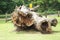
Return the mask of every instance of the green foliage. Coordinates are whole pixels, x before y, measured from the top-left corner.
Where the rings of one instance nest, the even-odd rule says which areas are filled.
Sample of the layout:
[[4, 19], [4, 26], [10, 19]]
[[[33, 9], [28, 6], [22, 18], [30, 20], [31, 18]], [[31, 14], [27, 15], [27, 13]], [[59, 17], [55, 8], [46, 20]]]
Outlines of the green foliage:
[[11, 0], [1, 0], [0, 3], [0, 13], [4, 13], [8, 12], [9, 13], [13, 11], [11, 10], [13, 10], [15, 6], [15, 2], [14, 2]]
[[13, 11], [16, 5], [19, 6], [25, 4], [23, 5], [29, 6], [30, 3], [34, 4], [33, 5], [33, 7], [37, 5], [37, 4], [41, 6], [37, 9], [37, 12], [45, 12], [45, 11], [49, 12], [47, 11], [51, 12], [48, 10], [52, 10], [54, 12], [60, 10], [60, 0], [0, 0], [0, 13], [4, 13], [3, 14], [7, 12], [10, 13]]

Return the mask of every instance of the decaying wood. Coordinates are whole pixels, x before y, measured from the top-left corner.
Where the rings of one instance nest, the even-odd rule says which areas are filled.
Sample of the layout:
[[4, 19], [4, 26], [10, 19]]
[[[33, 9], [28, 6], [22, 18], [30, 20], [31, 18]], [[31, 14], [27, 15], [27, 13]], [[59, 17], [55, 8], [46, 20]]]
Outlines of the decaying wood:
[[[24, 8], [24, 11], [19, 8], [18, 8], [19, 10], [16, 12], [15, 11], [12, 13], [12, 17], [11, 16], [13, 23], [18, 28], [15, 30], [20, 31], [21, 29], [27, 28], [27, 27], [30, 28], [30, 27], [33, 27], [32, 25], [34, 25], [34, 28], [37, 29], [38, 31], [41, 31], [41, 32], [48, 32], [48, 33], [51, 33], [52, 32], [51, 26], [56, 26], [57, 25], [57, 19], [53, 19], [52, 20], [48, 18], [46, 18], [41, 16], [41, 17], [39, 15], [38, 16], [36, 12], [34, 12], [28, 9], [25, 10], [25, 8]], [[20, 10], [21, 10], [21, 11]], [[26, 11], [27, 10], [27, 11]]]
[[43, 32], [44, 33], [48, 33], [46, 32], [51, 33], [52, 32], [51, 29], [52, 31], [50, 21], [43, 18], [44, 19], [40, 19], [41, 21], [39, 23], [35, 24], [37, 26], [35, 28], [39, 31]]
[[38, 5], [32, 8], [28, 8], [31, 10], [29, 11], [34, 11], [40, 6]]
[[34, 21], [34, 19], [33, 19], [31, 14], [29, 14], [25, 15], [23, 12], [19, 11], [17, 12], [13, 12], [12, 14], [12, 18], [11, 16], [13, 24], [18, 28], [16, 30], [18, 31], [27, 27], [31, 27], [29, 26], [33, 25]]
[[43, 17], [39, 17], [36, 12], [29, 11], [31, 12], [28, 13], [30, 13], [34, 16], [32, 16], [35, 22], [34, 25], [35, 23], [35, 29], [39, 30], [38, 31], [51, 33], [52, 32], [50, 20], [47, 19], [49, 18]]
[[57, 19], [55, 18], [51, 19], [50, 20], [51, 26], [57, 27], [56, 26], [58, 23]]

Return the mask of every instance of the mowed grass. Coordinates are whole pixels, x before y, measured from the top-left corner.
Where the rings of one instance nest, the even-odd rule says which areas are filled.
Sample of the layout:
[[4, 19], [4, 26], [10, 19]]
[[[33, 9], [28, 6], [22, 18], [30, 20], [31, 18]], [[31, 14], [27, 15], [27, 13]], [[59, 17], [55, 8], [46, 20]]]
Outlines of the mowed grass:
[[58, 21], [58, 25], [56, 27], [52, 27], [53, 33], [51, 34], [41, 34], [40, 32], [34, 31], [20, 31], [19, 33], [14, 31], [15, 27], [14, 27], [13, 23], [9, 22], [5, 23], [5, 21], [0, 21], [0, 40], [60, 40], [60, 17], [54, 17], [56, 16], [52, 17], [50, 15], [49, 18], [55, 18], [53, 17], [58, 18], [57, 19]]

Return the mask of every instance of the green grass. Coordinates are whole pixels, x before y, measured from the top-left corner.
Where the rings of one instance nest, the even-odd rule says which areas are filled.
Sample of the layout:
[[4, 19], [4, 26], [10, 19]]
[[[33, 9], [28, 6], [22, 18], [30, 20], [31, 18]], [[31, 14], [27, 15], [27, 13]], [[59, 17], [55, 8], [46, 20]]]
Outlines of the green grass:
[[[33, 31], [29, 31], [27, 32], [28, 31], [23, 31], [19, 32], [19, 33], [14, 31], [14, 27], [15, 28], [13, 24], [10, 22], [5, 23], [4, 21], [0, 21], [0, 40], [60, 40], [60, 17], [54, 17], [58, 19], [58, 25], [56, 27], [52, 27], [52, 28], [54, 32], [51, 34], [42, 34], [39, 32]], [[50, 18], [52, 18], [51, 16]]]

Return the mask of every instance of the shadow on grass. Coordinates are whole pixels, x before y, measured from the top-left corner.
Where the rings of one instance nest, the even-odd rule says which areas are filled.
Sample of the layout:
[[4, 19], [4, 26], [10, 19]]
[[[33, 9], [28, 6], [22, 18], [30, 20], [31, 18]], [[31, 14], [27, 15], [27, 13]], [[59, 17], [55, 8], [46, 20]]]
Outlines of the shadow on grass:
[[60, 33], [60, 31], [52, 31], [52, 33], [42, 33], [39, 31], [33, 30], [29, 30], [31, 31], [24, 31], [16, 32], [15, 30], [16, 34], [51, 34]]
[[60, 33], [60, 31], [52, 31], [52, 33]]
[[22, 31], [18, 31], [20, 32], [15, 31], [17, 35], [18, 34], [41, 34], [41, 32], [34, 30], [24, 30]]

